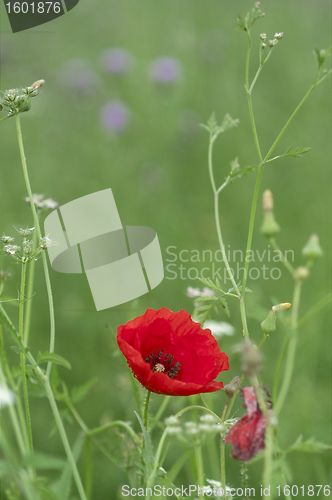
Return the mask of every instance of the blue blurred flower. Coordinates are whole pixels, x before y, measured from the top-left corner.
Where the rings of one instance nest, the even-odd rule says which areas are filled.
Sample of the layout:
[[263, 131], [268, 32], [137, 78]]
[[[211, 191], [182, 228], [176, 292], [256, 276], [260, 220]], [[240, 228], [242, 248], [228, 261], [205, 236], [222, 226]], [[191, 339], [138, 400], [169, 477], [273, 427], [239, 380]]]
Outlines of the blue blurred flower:
[[117, 132], [121, 132], [126, 129], [130, 121], [131, 115], [129, 108], [122, 102], [118, 100], [110, 101], [103, 106], [101, 110], [101, 121], [104, 127], [108, 130]]
[[179, 61], [174, 58], [168, 57], [161, 57], [154, 60], [150, 65], [150, 70], [149, 70], [151, 78], [157, 83], [168, 84], [174, 83], [180, 80], [182, 75], [182, 67]]
[[64, 88], [75, 91], [81, 94], [88, 95], [94, 94], [99, 85], [99, 77], [94, 71], [89, 68], [89, 62], [84, 59], [73, 59], [67, 61], [64, 65], [61, 71], [61, 82]]
[[111, 48], [103, 51], [100, 56], [100, 62], [103, 68], [108, 72], [116, 74], [125, 74], [129, 72], [132, 68], [134, 64], [134, 58], [130, 52], [124, 49], [120, 48]]

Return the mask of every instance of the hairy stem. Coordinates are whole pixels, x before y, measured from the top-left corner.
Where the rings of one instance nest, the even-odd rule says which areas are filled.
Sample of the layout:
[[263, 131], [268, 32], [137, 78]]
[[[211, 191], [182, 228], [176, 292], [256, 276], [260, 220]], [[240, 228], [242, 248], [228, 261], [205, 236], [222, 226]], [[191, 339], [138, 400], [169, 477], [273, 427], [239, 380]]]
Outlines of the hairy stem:
[[[27, 379], [25, 365], [25, 355], [21, 351], [20, 356], [20, 363], [21, 369], [23, 390], [25, 411], [25, 415], [28, 437], [29, 452], [32, 456], [33, 452], [33, 442], [31, 422], [27, 384]], [[19, 300], [19, 335], [21, 339], [23, 338], [24, 324], [24, 312], [25, 290], [26, 268], [26, 263], [22, 263], [21, 270], [21, 282]], [[34, 468], [30, 468], [34, 477], [35, 476], [35, 472]]]

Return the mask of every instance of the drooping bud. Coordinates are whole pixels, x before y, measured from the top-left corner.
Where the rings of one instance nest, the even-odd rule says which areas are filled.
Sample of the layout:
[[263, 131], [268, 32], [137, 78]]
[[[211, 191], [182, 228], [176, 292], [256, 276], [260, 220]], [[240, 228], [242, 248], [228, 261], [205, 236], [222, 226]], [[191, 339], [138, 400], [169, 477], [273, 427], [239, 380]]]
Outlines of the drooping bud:
[[308, 268], [304, 266], [301, 266], [297, 268], [296, 267], [294, 276], [296, 280], [297, 281], [304, 282], [307, 278], [309, 276], [310, 272]]
[[283, 311], [287, 310], [291, 307], [291, 303], [281, 303], [272, 307], [272, 308], [265, 320], [261, 323], [261, 327], [264, 334], [267, 335], [276, 330], [276, 313], [280, 311]]
[[240, 380], [240, 377], [236, 376], [231, 382], [224, 387], [224, 390], [229, 400], [230, 399], [233, 397]]
[[310, 237], [307, 243], [303, 249], [302, 250], [302, 254], [309, 260], [313, 261], [317, 258], [322, 256], [323, 252], [319, 244], [319, 239], [317, 234], [313, 233]]

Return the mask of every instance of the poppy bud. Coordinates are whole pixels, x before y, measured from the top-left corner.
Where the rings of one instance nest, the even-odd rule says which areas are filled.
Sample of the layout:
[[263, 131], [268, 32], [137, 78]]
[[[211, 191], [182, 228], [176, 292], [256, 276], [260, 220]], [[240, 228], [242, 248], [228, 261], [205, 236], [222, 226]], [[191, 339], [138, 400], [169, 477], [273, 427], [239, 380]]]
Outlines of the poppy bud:
[[233, 396], [236, 390], [240, 380], [240, 377], [236, 376], [231, 382], [224, 387], [225, 392], [229, 400], [230, 399], [233, 397]]
[[271, 332], [276, 330], [276, 313], [272, 310], [271, 310], [266, 318], [261, 324], [262, 331], [263, 331], [265, 335], [269, 335]]
[[295, 271], [295, 279], [302, 282], [305, 281], [308, 276], [309, 276], [310, 272], [308, 268], [304, 266], [299, 266]]
[[260, 229], [260, 233], [269, 238], [274, 237], [279, 231], [280, 233], [280, 227], [278, 223], [277, 223], [275, 219], [272, 211], [265, 211], [264, 216], [263, 223]]
[[323, 252], [319, 244], [319, 239], [317, 234], [313, 233], [310, 237], [307, 243], [303, 249], [302, 248], [302, 253], [308, 260], [313, 261], [317, 258], [322, 256]]
[[265, 190], [262, 197], [262, 205], [264, 212], [264, 217], [262, 225], [260, 229], [261, 234], [269, 238], [273, 237], [280, 231], [280, 227], [275, 220], [273, 213], [273, 198], [271, 190]]

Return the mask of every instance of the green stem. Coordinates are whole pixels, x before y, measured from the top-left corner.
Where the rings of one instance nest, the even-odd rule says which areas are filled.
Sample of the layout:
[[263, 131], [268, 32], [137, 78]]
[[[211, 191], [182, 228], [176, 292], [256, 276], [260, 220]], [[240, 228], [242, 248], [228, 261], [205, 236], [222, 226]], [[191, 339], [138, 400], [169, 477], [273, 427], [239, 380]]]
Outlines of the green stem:
[[249, 341], [249, 333], [248, 329], [246, 316], [245, 305], [244, 297], [240, 297], [239, 299], [240, 303], [240, 310], [241, 318], [243, 329], [243, 334], [246, 340]]
[[86, 438], [85, 445], [85, 489], [87, 500], [91, 500], [92, 484], [91, 462], [91, 439], [88, 435]]
[[288, 347], [290, 339], [288, 335], [284, 340], [283, 344], [278, 360], [274, 382], [273, 394], [273, 398], [272, 400], [274, 405], [275, 405], [277, 398], [278, 394], [279, 382], [282, 368], [284, 360]]
[[[25, 354], [20, 353], [20, 362], [22, 375], [23, 393], [24, 397], [25, 413], [28, 436], [29, 451], [32, 456], [33, 454], [33, 442], [31, 422], [27, 384], [27, 379], [25, 367]], [[21, 272], [21, 281], [19, 301], [19, 336], [22, 340], [23, 337], [24, 325], [24, 312], [25, 290], [26, 268], [26, 263], [22, 263]], [[32, 470], [33, 476], [35, 476], [35, 471], [33, 467]]]
[[225, 420], [227, 420], [230, 414], [234, 403], [237, 395], [238, 393], [245, 376], [243, 373], [242, 375], [237, 386], [235, 391], [229, 404], [228, 407], [225, 417]]
[[199, 497], [200, 499], [204, 498], [203, 494], [204, 480], [204, 471], [203, 464], [202, 451], [202, 447], [200, 446], [195, 446], [195, 455], [197, 471], [198, 486], [200, 487], [200, 493]]
[[[27, 284], [27, 300], [25, 310], [24, 332], [23, 337], [25, 345], [28, 345], [29, 341], [29, 336], [31, 319], [33, 292], [34, 283], [35, 269], [36, 260], [32, 259], [29, 264], [29, 268]], [[32, 253], [34, 253], [36, 249], [37, 245], [37, 238], [35, 237], [33, 242]]]
[[220, 227], [219, 208], [219, 197], [218, 193], [215, 193], [214, 199], [215, 215], [215, 219], [216, 227], [218, 238], [220, 248], [222, 252], [223, 258], [224, 263], [228, 273], [229, 277], [238, 296], [240, 295], [240, 292], [229, 264], [226, 253], [224, 244]]
[[34, 373], [38, 378], [44, 388], [52, 410], [59, 433], [74, 477], [81, 500], [87, 500], [85, 494], [84, 490], [77, 468], [68, 440], [54, 396], [50, 384], [49, 379], [37, 365], [36, 361], [29, 351], [27, 349], [23, 341], [20, 337], [19, 334], [0, 303], [0, 320], [4, 325], [20, 349], [25, 352], [25, 355], [30, 364], [34, 367]]
[[81, 500], [87, 500], [83, 485], [78, 471], [76, 463], [69, 444], [68, 440], [61, 418], [50, 384], [48, 377], [44, 375], [43, 385], [47, 395], [58, 429], [69, 463], [71, 467], [79, 495]]
[[285, 365], [285, 372], [281, 387], [280, 392], [275, 405], [274, 412], [276, 416], [280, 413], [286, 398], [289, 388], [294, 368], [296, 347], [297, 343], [297, 327], [298, 317], [302, 282], [296, 282], [295, 284], [292, 305], [292, 312], [291, 325], [292, 329], [291, 336], [289, 343], [287, 355], [287, 359]]
[[317, 79], [318, 75], [317, 75], [314, 82], [308, 91], [300, 102], [295, 109], [288, 120], [287, 121], [274, 142], [271, 147], [264, 159], [264, 163], [269, 159], [271, 155], [281, 138], [292, 121], [302, 106], [310, 95], [314, 88], [321, 82], [317, 82]]
[[247, 257], [250, 253], [252, 243], [254, 224], [259, 192], [261, 180], [263, 172], [263, 165], [260, 165], [256, 181], [253, 199], [251, 210], [249, 226], [248, 236], [247, 240], [245, 264], [244, 276], [242, 284], [241, 297], [243, 298], [245, 294], [245, 291], [248, 273], [249, 265], [249, 261]]
[[208, 165], [210, 180], [214, 195], [214, 203], [215, 221], [218, 238], [220, 248], [222, 252], [224, 262], [230, 279], [238, 295], [240, 295], [240, 293], [228, 261], [222, 236], [220, 224], [219, 209], [219, 198], [220, 188], [217, 192], [213, 171], [213, 162], [212, 158], [213, 148], [215, 137], [210, 135], [209, 147], [208, 152]]
[[221, 475], [221, 483], [223, 490], [223, 497], [222, 495], [223, 500], [227, 500], [226, 493], [226, 476], [225, 457], [225, 448], [223, 439], [220, 436], [220, 455]]
[[[41, 239], [41, 231], [35, 205], [33, 201], [33, 196], [29, 179], [25, 155], [19, 114], [15, 114], [16, 122], [16, 128], [23, 171], [26, 187], [30, 201], [31, 208], [38, 239]], [[46, 284], [49, 305], [50, 325], [50, 341], [49, 352], [54, 353], [55, 335], [55, 320], [53, 300], [52, 292], [48, 268], [46, 253], [42, 251], [42, 259]], [[52, 362], [49, 362], [47, 368], [47, 377], [49, 377], [52, 365]]]

